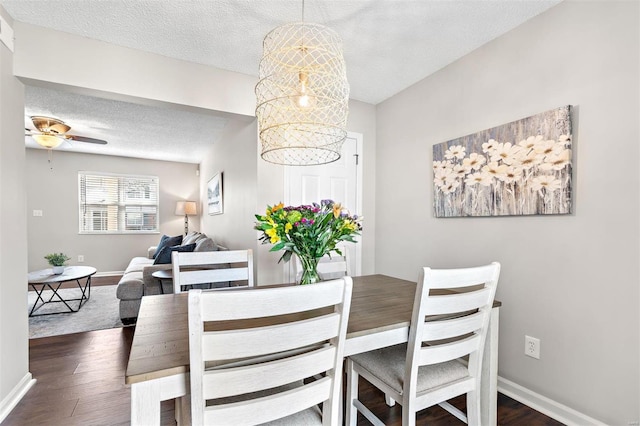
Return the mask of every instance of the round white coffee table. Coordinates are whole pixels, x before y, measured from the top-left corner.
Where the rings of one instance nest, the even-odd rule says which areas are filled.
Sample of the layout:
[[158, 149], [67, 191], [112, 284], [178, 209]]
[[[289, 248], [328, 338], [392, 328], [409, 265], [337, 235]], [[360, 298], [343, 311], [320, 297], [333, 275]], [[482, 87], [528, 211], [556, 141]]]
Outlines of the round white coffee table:
[[[53, 274], [52, 269], [45, 269], [28, 273], [28, 285], [35, 291], [37, 298], [29, 314], [31, 316], [47, 315], [68, 312], [76, 312], [90, 299], [90, 292], [91, 276], [96, 273], [96, 268], [88, 266], [70, 266], [65, 268], [62, 274]], [[65, 282], [75, 281], [81, 291], [81, 297], [72, 299], [64, 299], [58, 292], [61, 285]], [[61, 303], [65, 305], [68, 310], [39, 314], [34, 314], [40, 307], [50, 303]], [[47, 289], [52, 291], [52, 295], [46, 301], [43, 297], [43, 292]], [[68, 302], [78, 301], [78, 307], [73, 309]], [[85, 279], [84, 285], [80, 282]]]

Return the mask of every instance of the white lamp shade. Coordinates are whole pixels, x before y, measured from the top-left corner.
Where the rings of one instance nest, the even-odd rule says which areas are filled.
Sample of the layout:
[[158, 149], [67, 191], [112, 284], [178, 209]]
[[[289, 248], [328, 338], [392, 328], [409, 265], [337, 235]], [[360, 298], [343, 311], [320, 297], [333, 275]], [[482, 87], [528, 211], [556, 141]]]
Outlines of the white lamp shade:
[[197, 215], [197, 205], [195, 201], [178, 201], [176, 204], [175, 214], [181, 216], [193, 216]]

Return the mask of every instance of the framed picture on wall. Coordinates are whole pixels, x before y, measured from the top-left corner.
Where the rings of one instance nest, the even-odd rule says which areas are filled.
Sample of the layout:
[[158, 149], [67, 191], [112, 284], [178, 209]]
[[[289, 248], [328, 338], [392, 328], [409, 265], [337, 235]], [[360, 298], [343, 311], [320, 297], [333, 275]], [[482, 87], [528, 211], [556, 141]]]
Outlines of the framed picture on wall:
[[209, 181], [207, 187], [207, 194], [208, 214], [210, 215], [223, 214], [223, 198], [222, 175], [222, 171], [212, 177]]

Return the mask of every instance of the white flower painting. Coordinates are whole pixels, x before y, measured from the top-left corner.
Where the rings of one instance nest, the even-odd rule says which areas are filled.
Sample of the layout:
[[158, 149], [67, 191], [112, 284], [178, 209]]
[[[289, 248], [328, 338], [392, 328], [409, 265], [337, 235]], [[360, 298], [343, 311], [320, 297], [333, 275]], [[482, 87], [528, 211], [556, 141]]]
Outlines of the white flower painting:
[[571, 197], [572, 149], [571, 107], [565, 106], [553, 110], [439, 144], [433, 147], [434, 207], [436, 217], [531, 215], [542, 214], [570, 214], [572, 207]]

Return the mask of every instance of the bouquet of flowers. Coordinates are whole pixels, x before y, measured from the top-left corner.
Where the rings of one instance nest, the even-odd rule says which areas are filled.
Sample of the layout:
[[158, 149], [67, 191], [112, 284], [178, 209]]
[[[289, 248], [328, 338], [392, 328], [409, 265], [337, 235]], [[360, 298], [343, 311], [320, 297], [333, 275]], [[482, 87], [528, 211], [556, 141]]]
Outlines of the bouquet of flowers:
[[342, 255], [336, 244], [343, 241], [355, 242], [354, 236], [359, 235], [362, 228], [359, 217], [350, 215], [344, 211], [341, 205], [331, 200], [322, 200], [320, 204], [304, 205], [293, 207], [285, 207], [282, 203], [267, 207], [265, 215], [255, 215], [257, 221], [254, 228], [262, 232], [260, 239], [264, 245], [270, 242], [273, 246], [270, 251], [284, 250], [284, 252], [279, 261], [289, 261], [294, 253], [299, 257], [303, 267], [302, 284], [320, 281], [316, 269], [319, 258], [332, 252]]

